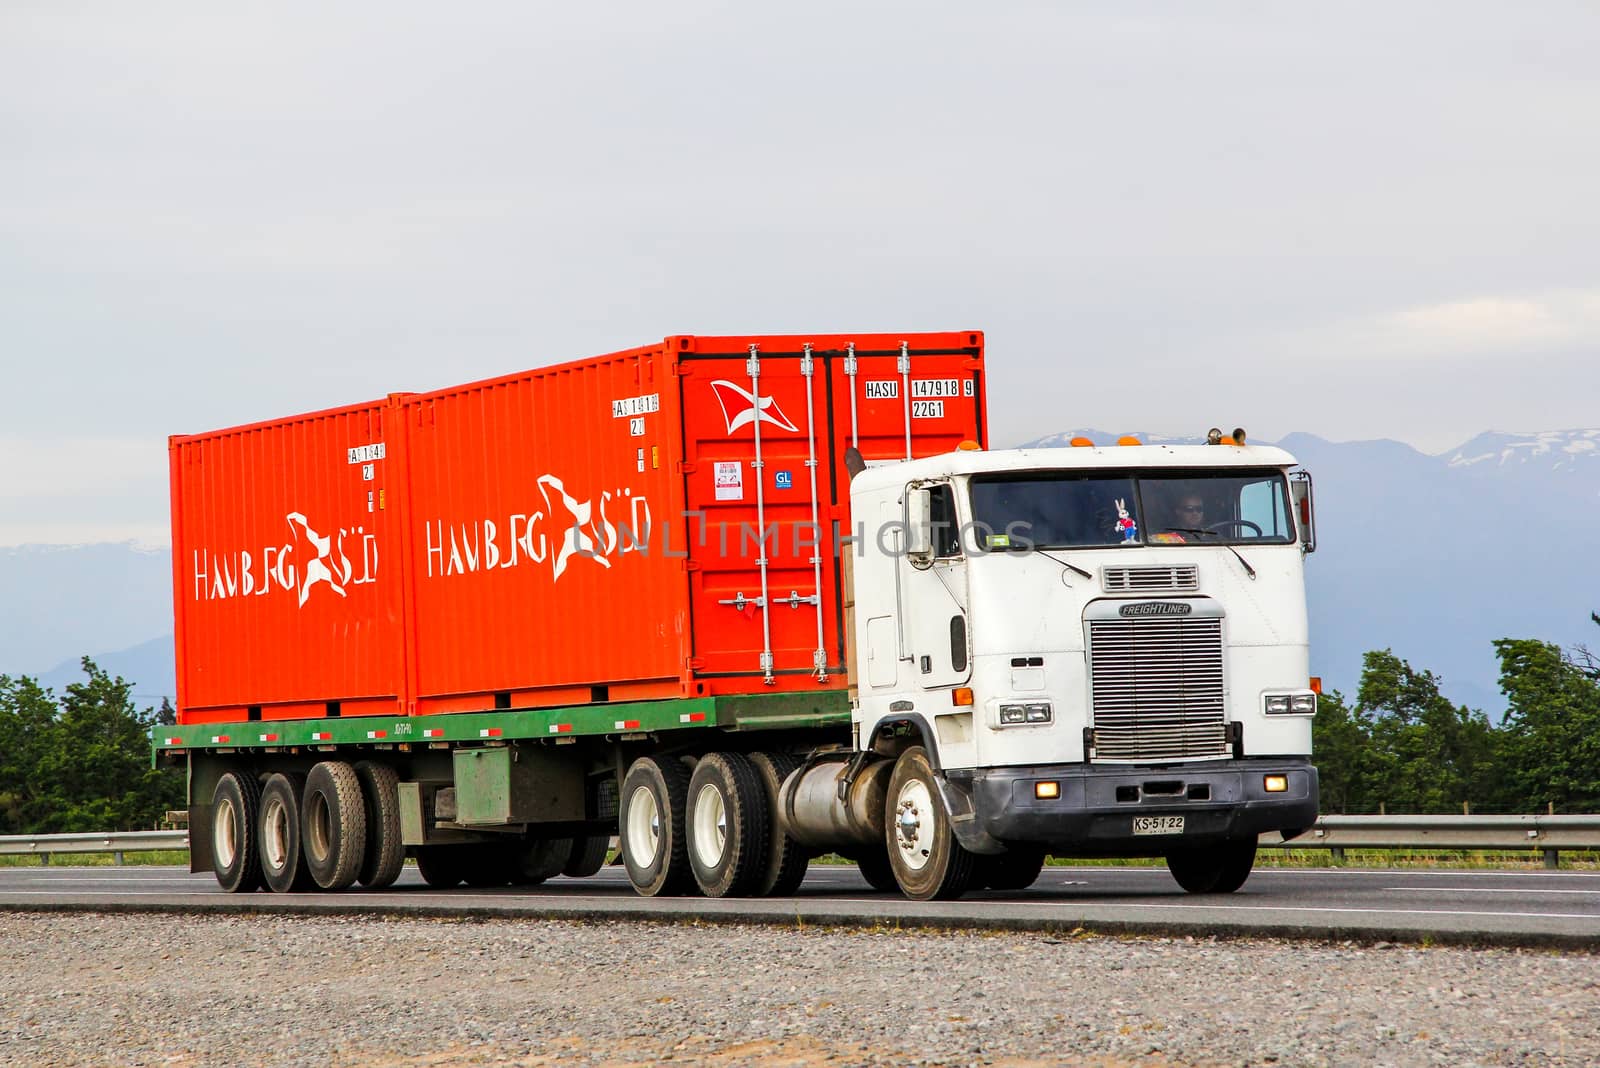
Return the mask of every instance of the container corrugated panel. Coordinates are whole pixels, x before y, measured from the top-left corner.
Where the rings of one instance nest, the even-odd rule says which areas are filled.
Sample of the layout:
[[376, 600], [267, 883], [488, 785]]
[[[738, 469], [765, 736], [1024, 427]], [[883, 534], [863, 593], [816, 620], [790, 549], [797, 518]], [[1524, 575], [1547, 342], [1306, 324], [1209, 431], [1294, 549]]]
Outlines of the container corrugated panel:
[[169, 445], [179, 718], [184, 723], [394, 713], [402, 709], [404, 637], [402, 626], [399, 526], [392, 502], [393, 461], [386, 446], [387, 402], [377, 402], [202, 435], [172, 438]]
[[[965, 439], [985, 444], [981, 332], [935, 334], [712, 337], [669, 339], [680, 361], [687, 461], [686, 495], [691, 511], [706, 517], [690, 548], [695, 677], [714, 694], [763, 689], [762, 653], [770, 640], [774, 689], [843, 687], [845, 666], [841, 538], [863, 533], [850, 515], [845, 451], [854, 445], [870, 463], [925, 456], [951, 450]], [[767, 610], [763, 619], [758, 545], [765, 545]], [[761, 435], [760, 467], [756, 455], [757, 410]], [[751, 376], [750, 345], [759, 359]], [[815, 459], [816, 493], [810, 479]]]
[[406, 437], [409, 590], [413, 643], [411, 686], [417, 713], [685, 696], [690, 624], [685, 560], [664, 555], [657, 524], [683, 511], [678, 385], [669, 354], [659, 345], [405, 398], [401, 405]]

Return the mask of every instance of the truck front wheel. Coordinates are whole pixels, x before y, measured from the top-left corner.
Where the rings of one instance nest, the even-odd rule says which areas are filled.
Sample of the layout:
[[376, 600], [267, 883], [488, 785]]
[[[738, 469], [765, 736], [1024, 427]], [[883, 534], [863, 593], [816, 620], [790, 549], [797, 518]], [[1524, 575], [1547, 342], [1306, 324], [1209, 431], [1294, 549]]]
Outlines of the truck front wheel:
[[687, 857], [686, 812], [690, 776], [681, 763], [672, 758], [641, 757], [631, 765], [622, 783], [619, 827], [625, 867], [635, 889], [644, 896], [670, 896], [684, 893], [694, 884]]
[[1198, 894], [1219, 893], [1232, 893], [1242, 886], [1251, 873], [1256, 852], [1256, 840], [1252, 839], [1226, 842], [1218, 846], [1178, 851], [1167, 855], [1167, 865], [1174, 878], [1185, 891]]
[[890, 863], [902, 892], [912, 900], [957, 899], [971, 886], [976, 858], [955, 839], [927, 753], [917, 745], [902, 752], [889, 779], [886, 803], [885, 834]]

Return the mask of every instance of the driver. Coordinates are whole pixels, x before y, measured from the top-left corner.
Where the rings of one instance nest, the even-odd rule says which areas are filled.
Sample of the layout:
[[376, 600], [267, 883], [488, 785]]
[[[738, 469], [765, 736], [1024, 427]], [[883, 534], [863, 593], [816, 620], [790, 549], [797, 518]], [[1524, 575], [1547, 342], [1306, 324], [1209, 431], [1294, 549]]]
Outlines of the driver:
[[1157, 543], [1180, 544], [1187, 542], [1186, 534], [1196, 536], [1198, 532], [1204, 532], [1206, 527], [1206, 510], [1204, 500], [1199, 493], [1187, 490], [1177, 494], [1169, 506], [1168, 519], [1166, 523], [1157, 528], [1158, 533], [1152, 535], [1150, 540]]

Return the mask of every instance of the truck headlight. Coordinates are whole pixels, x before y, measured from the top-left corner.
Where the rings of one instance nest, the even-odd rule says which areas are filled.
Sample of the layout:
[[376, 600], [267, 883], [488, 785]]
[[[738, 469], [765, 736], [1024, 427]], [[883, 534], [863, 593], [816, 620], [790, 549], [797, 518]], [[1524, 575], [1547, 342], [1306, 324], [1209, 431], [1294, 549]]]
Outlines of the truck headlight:
[[1048, 724], [1053, 721], [1053, 711], [1050, 703], [1036, 702], [1028, 703], [1004, 704], [998, 705], [998, 714], [999, 726], [1030, 725]]
[[1317, 707], [1317, 698], [1315, 693], [1310, 691], [1283, 693], [1269, 693], [1263, 695], [1263, 709], [1266, 715], [1314, 715]]

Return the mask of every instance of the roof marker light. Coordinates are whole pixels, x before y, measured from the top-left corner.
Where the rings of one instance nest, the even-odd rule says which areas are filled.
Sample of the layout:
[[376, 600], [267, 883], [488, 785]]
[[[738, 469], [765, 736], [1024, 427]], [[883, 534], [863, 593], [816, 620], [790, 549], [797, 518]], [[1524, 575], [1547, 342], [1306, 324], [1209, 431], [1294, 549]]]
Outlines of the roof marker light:
[[1124, 435], [1118, 438], [1118, 446], [1137, 446], [1145, 444], [1136, 435]]
[[1221, 444], [1223, 437], [1220, 428], [1214, 427], [1208, 431], [1205, 442], [1209, 445], [1217, 445]]
[[957, 451], [981, 451], [981, 446], [975, 441], [967, 439], [958, 443], [956, 447]]
[[1071, 438], [1069, 444], [1073, 447], [1093, 447], [1094, 443], [1090, 438], [1081, 436], [1076, 436]]

